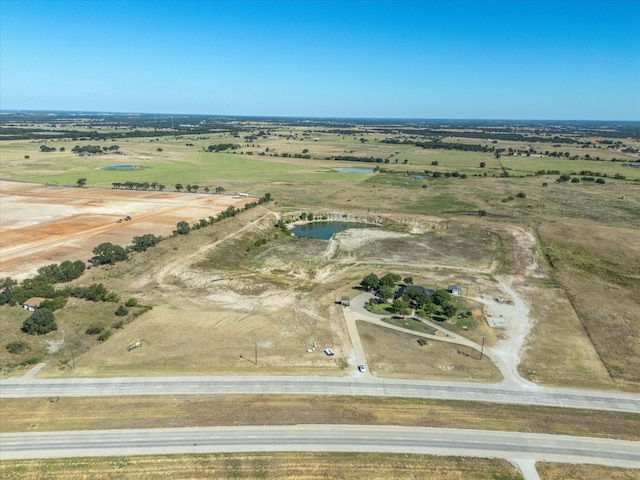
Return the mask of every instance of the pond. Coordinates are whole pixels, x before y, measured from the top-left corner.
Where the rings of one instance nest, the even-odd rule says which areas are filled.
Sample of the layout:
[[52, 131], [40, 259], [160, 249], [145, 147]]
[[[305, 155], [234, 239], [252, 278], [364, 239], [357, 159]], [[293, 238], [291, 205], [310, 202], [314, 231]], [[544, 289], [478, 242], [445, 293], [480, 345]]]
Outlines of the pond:
[[119, 165], [105, 166], [100, 169], [102, 170], [134, 170], [136, 165], [130, 164], [127, 165]]
[[326, 221], [320, 221], [318, 222], [312, 222], [296, 226], [291, 230], [294, 235], [298, 237], [307, 237], [325, 240], [330, 239], [335, 234], [351, 228], [372, 228], [372, 225], [352, 222]]
[[337, 170], [343, 173], [361, 173], [370, 174], [374, 173], [374, 169], [370, 168], [353, 168], [350, 167], [346, 168], [338, 168]]

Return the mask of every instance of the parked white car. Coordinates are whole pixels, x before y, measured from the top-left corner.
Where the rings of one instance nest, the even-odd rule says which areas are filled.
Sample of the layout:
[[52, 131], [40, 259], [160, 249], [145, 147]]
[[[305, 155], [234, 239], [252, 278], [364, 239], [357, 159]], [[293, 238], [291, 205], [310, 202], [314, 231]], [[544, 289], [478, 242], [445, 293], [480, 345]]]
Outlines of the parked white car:
[[328, 348], [324, 350], [324, 353], [328, 356], [333, 356], [334, 354], [333, 350], [332, 350], [329, 348]]
[[366, 368], [364, 364], [360, 364], [359, 366], [358, 364], [358, 368], [359, 372], [365, 372], [366, 370]]

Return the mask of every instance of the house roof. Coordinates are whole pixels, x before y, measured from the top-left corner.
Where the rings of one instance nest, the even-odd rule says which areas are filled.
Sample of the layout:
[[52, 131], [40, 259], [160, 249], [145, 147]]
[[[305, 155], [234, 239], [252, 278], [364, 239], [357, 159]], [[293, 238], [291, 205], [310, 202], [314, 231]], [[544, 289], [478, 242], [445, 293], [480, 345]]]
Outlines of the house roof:
[[46, 298], [42, 297], [33, 297], [28, 299], [22, 304], [24, 305], [32, 307], [39, 307], [42, 302], [46, 300]]
[[424, 293], [430, 296], [431, 296], [435, 295], [435, 291], [421, 286], [411, 285], [405, 285], [400, 288], [397, 292], [395, 296], [395, 298], [399, 298], [403, 296], [406, 292], [411, 290], [415, 290], [419, 292]]

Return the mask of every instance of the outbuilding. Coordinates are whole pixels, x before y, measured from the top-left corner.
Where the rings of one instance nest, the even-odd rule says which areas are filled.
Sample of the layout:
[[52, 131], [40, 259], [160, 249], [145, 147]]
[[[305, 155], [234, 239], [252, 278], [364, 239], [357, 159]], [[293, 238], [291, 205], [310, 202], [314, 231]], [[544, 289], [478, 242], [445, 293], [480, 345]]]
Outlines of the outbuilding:
[[25, 310], [32, 311], [32, 312], [36, 310], [46, 298], [40, 297], [32, 297], [25, 301], [22, 305]]
[[452, 286], [448, 286], [447, 290], [451, 295], [460, 296], [462, 293], [461, 287], [456, 285], [450, 285]]

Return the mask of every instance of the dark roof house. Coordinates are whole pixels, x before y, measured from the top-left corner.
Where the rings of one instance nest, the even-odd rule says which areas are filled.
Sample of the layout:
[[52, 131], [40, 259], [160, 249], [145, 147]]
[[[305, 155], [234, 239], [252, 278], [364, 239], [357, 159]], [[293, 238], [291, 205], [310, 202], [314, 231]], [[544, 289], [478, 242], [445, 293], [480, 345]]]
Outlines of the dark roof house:
[[424, 293], [431, 297], [435, 295], [435, 291], [421, 286], [411, 285], [405, 285], [400, 288], [396, 293], [394, 298], [401, 298], [405, 293], [414, 292]]

